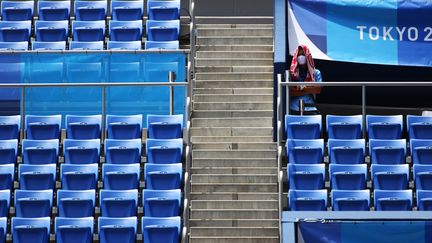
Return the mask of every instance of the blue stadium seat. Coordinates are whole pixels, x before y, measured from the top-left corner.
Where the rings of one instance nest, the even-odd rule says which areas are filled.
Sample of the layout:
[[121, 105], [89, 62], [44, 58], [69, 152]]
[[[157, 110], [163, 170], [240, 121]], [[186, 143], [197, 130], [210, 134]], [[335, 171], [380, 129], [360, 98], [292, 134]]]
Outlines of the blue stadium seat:
[[327, 211], [327, 189], [317, 190], [296, 190], [290, 189], [288, 195], [289, 208], [293, 211]]
[[113, 0], [115, 1], [111, 1], [111, 16], [113, 20], [125, 21], [142, 20], [143, 16], [143, 11], [144, 5], [143, 0], [123, 1]]
[[13, 164], [3, 164], [1, 165], [0, 166], [0, 190], [3, 190], [7, 189], [11, 190], [13, 188], [13, 184], [15, 172], [15, 165]]
[[432, 164], [432, 140], [431, 140], [410, 139], [410, 152], [413, 164]]
[[182, 168], [182, 164], [147, 164], [146, 162], [144, 171], [146, 186], [147, 189], [158, 190], [164, 190], [179, 189], [182, 183], [183, 173]]
[[107, 49], [110, 50], [142, 50], [141, 41], [108, 41], [107, 45]]
[[432, 139], [432, 116], [423, 116], [407, 115], [407, 126], [408, 134], [410, 139]]
[[58, 160], [59, 152], [59, 139], [39, 140], [24, 139], [22, 142], [22, 158], [24, 164], [56, 164]]
[[5, 241], [6, 243], [7, 224], [7, 220], [8, 218], [6, 217], [2, 217], [4, 218], [0, 218], [0, 242], [4, 243]]
[[71, 41], [69, 47], [70, 50], [103, 50], [104, 48], [104, 42], [102, 41], [83, 42], [78, 41]]
[[95, 195], [95, 190], [57, 190], [57, 198], [58, 216], [61, 217], [72, 218], [93, 217], [94, 213], [96, 200]]
[[146, 139], [146, 147], [147, 163], [166, 164], [181, 163], [182, 158], [183, 144], [183, 139]]
[[342, 139], [328, 139], [328, 149], [329, 159], [330, 163], [335, 164], [361, 164], [365, 162], [365, 152], [366, 144], [364, 139], [340, 140]]
[[387, 140], [375, 139], [369, 139], [369, 152], [371, 159], [371, 164], [404, 164], [406, 159], [406, 140], [404, 139]]
[[131, 190], [100, 190], [100, 197], [101, 217], [128, 217], [137, 216], [138, 198], [138, 189], [133, 189]]
[[104, 184], [104, 188], [110, 190], [122, 190], [137, 189], [139, 188], [140, 172], [140, 164], [136, 163], [137, 164], [126, 164], [122, 165], [110, 164], [103, 164], [102, 169], [103, 180]]
[[25, 218], [13, 217], [11, 221], [11, 225], [12, 237], [14, 243], [23, 243], [34, 242], [47, 243], [49, 242], [50, 228], [50, 217], [36, 218]]
[[111, 115], [107, 115], [106, 122], [108, 138], [115, 139], [141, 139], [142, 135], [142, 115], [133, 115], [125, 116]]
[[181, 204], [181, 189], [171, 190], [152, 190], [144, 189], [143, 192], [143, 201], [144, 215], [148, 217], [168, 217], [179, 216]]
[[90, 42], [93, 41], [104, 41], [105, 35], [105, 21], [101, 20], [102, 21], [73, 21], [72, 24], [72, 28], [73, 40], [76, 41]]
[[35, 41], [34, 41], [30, 44], [32, 44], [31, 48], [32, 50], [43, 51], [59, 51], [66, 50], [66, 41], [47, 42]]
[[147, 20], [146, 25], [147, 40], [152, 41], [175, 41], [179, 39], [180, 29], [180, 20], [170, 20], [166, 21], [152, 20]]
[[75, 16], [76, 20], [81, 21], [93, 21], [104, 20], [106, 19], [107, 11], [107, 1], [100, 1], [98, 0], [94, 1], [80, 0], [76, 0], [78, 1], [74, 1], [75, 5], [74, 8]]
[[110, 40], [113, 41], [141, 41], [142, 35], [142, 20], [129, 21], [125, 21], [111, 20], [109, 23], [110, 36]]
[[62, 184], [62, 188], [68, 190], [81, 190], [96, 189], [97, 185], [98, 177], [98, 164], [77, 165], [75, 164], [61, 164], [60, 171], [60, 175]]
[[125, 243], [136, 243], [137, 225], [137, 217], [117, 218], [99, 217], [98, 221], [99, 243], [116, 243], [120, 242]]
[[2, 15], [2, 20], [5, 21], [25, 21], [30, 20], [30, 22], [33, 18], [34, 12], [34, 2], [32, 1], [2, 1], [1, 3]]
[[27, 42], [29, 41], [22, 41], [20, 42], [0, 42], [0, 51], [11, 51], [9, 50], [18, 51], [23, 51], [28, 50], [29, 43]]
[[36, 21], [35, 22], [35, 27], [36, 39], [37, 41], [48, 42], [53, 42], [66, 41], [67, 39], [69, 27], [68, 26], [68, 22], [67, 20], [59, 21], [46, 21], [38, 20]]
[[374, 189], [385, 190], [404, 190], [408, 188], [409, 174], [409, 164], [397, 165], [381, 165], [373, 164], [371, 167], [371, 174], [373, 179], [373, 183]]
[[416, 189], [421, 190], [432, 190], [432, 165], [427, 165], [415, 164], [413, 167], [413, 173], [415, 185]]
[[111, 164], [125, 164], [140, 163], [141, 159], [142, 148], [141, 139], [129, 139], [125, 140], [115, 139], [105, 139], [105, 149], [106, 163]]
[[73, 243], [78, 242], [85, 243], [89, 243], [93, 242], [94, 221], [94, 217], [78, 218], [73, 218], [55, 217], [55, 227], [56, 243]]
[[142, 217], [142, 231], [144, 242], [153, 243], [157, 243], [161, 242], [168, 243], [175, 243], [180, 242], [181, 222], [181, 217]]
[[64, 160], [66, 164], [88, 164], [99, 163], [100, 159], [100, 139], [90, 139], [86, 140], [72, 139], [65, 139], [63, 142], [63, 148]]
[[175, 20], [180, 18], [180, 0], [167, 1], [153, 0], [148, 0], [147, 3], [147, 16], [148, 14], [150, 20]]
[[287, 139], [286, 146], [286, 153], [288, 157], [288, 163], [295, 164], [318, 164], [323, 162], [324, 150], [324, 140], [322, 139], [307, 140], [291, 139]]
[[38, 16], [39, 20], [50, 21], [52, 21], [69, 20], [70, 16], [70, 7], [71, 2], [69, 1], [47, 1], [43, 0], [41, 1], [37, 1], [38, 9]]
[[148, 134], [148, 138], [157, 139], [166, 139], [183, 138], [183, 115], [148, 115], [147, 118]]
[[21, 117], [20, 115], [17, 115], [13, 116], [0, 116], [0, 140], [19, 139], [19, 135], [21, 127]]
[[346, 165], [334, 164], [330, 164], [329, 171], [329, 175], [332, 189], [347, 190], [361, 190], [366, 188], [366, 182], [368, 178], [367, 173], [367, 165], [365, 164]]
[[56, 178], [56, 164], [36, 165], [20, 164], [18, 174], [19, 172], [19, 177], [20, 189], [27, 190], [39, 190], [54, 189]]
[[412, 210], [412, 204], [413, 199], [412, 194], [412, 190], [374, 190], [374, 203], [376, 211], [407, 211]]
[[51, 209], [53, 204], [53, 190], [15, 190], [14, 202], [16, 213], [16, 217], [29, 218], [50, 217], [51, 213]]
[[[10, 204], [11, 195], [11, 191], [9, 190], [0, 190], [0, 217], [8, 217]], [[0, 242], [2, 242], [1, 240], [1, 236], [0, 238]]]
[[18, 140], [16, 139], [13, 139], [9, 140], [0, 140], [0, 164], [15, 164], [17, 160], [18, 150]]
[[288, 175], [289, 185], [290, 189], [301, 190], [316, 190], [324, 188], [325, 174], [325, 164], [302, 165], [296, 164], [288, 164]]
[[417, 189], [416, 191], [417, 207], [419, 211], [432, 211], [432, 191], [428, 190], [419, 190]]
[[148, 50], [157, 50], [161, 49], [166, 50], [178, 50], [179, 48], [179, 41], [146, 41], [145, 44], [145, 49]]
[[322, 126], [322, 115], [310, 115], [306, 116], [290, 115], [285, 115], [285, 133], [287, 134], [287, 138], [296, 139], [316, 139], [320, 138]]
[[370, 139], [400, 139], [402, 135], [403, 127], [403, 115], [385, 116], [371, 115], [367, 115], [366, 118], [368, 137]]
[[29, 40], [31, 33], [31, 21], [0, 21], [0, 41], [3, 42], [16, 42], [29, 41]]
[[61, 115], [43, 116], [30, 115], [26, 115], [25, 120], [25, 127], [27, 139], [42, 140], [53, 139], [60, 139], [61, 119]]
[[334, 211], [370, 211], [370, 192], [368, 189], [364, 190], [334, 190], [334, 188], [331, 192], [332, 198], [332, 205]]
[[329, 139], [359, 139], [362, 137], [363, 125], [362, 115], [344, 116], [330, 115], [326, 115], [326, 126]]

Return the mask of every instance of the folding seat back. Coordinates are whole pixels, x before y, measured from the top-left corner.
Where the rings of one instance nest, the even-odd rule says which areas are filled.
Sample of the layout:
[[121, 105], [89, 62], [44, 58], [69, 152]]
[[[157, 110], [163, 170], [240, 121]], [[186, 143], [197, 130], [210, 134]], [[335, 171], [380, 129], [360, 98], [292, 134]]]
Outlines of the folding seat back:
[[[11, 195], [11, 191], [9, 190], [0, 190], [0, 217], [8, 217], [10, 204]], [[1, 240], [2, 238], [0, 234], [0, 236], [0, 242], [3, 240]], [[1, 226], [1, 221], [0, 224]]]
[[104, 42], [102, 41], [80, 42], [82, 41], [71, 41], [69, 47], [70, 50], [103, 50], [104, 48]]
[[56, 21], [47, 21], [39, 20], [35, 22], [36, 41], [49, 42], [53, 42], [66, 41], [67, 39], [69, 27], [68, 29], [68, 20]]
[[313, 164], [309, 165], [297, 164], [288, 164], [288, 177], [290, 189], [301, 190], [318, 190], [324, 188], [325, 174], [325, 164]]
[[100, 159], [100, 139], [90, 139], [86, 140], [76, 139], [65, 139], [63, 143], [63, 153], [65, 157], [65, 164], [88, 164], [99, 163]]
[[50, 217], [51, 213], [52, 204], [53, 196], [53, 190], [15, 190], [14, 204], [16, 209], [16, 217], [29, 218]]
[[4, 164], [0, 165], [0, 190], [4, 190], [7, 189], [11, 190], [13, 185], [15, 170], [15, 165], [13, 164]]
[[57, 163], [59, 154], [59, 139], [42, 140], [38, 140], [24, 139], [22, 142], [22, 155], [24, 164], [53, 164]]
[[366, 182], [368, 178], [367, 173], [367, 165], [365, 164], [350, 165], [330, 164], [329, 173], [331, 185], [332, 189], [347, 190], [361, 190], [366, 188]]
[[147, 16], [148, 14], [150, 20], [176, 20], [180, 18], [180, 0], [168, 1], [148, 0], [150, 1], [147, 1]]
[[39, 140], [56, 139], [60, 139], [61, 119], [61, 115], [43, 116], [30, 115], [26, 115], [25, 120], [25, 127], [27, 139]]
[[107, 115], [106, 122], [108, 138], [115, 139], [141, 139], [142, 135], [142, 115], [119, 116], [117, 115]]
[[40, 242], [49, 242], [50, 234], [50, 217], [34, 218], [25, 218], [15, 217], [11, 219], [11, 224], [12, 238], [14, 243]]
[[371, 139], [400, 139], [402, 135], [403, 127], [403, 115], [385, 116], [371, 115], [367, 115], [366, 118], [368, 138]]
[[100, 199], [101, 215], [104, 217], [128, 217], [137, 216], [138, 196], [138, 189], [133, 189], [131, 190], [100, 190]]
[[29, 41], [31, 29], [31, 21], [0, 21], [0, 41], [3, 42], [16, 42]]
[[57, 190], [57, 199], [58, 213], [59, 217], [73, 218], [94, 217], [95, 203], [96, 200], [95, 195], [95, 190]]
[[56, 178], [56, 164], [37, 165], [19, 164], [19, 178], [20, 188], [24, 190], [39, 190], [54, 189]]
[[322, 139], [305, 140], [293, 139], [287, 139], [287, 145], [286, 152], [288, 156], [288, 162], [292, 164], [317, 164], [322, 163], [324, 154], [324, 140]]
[[43, 0], [37, 2], [38, 8], [38, 14], [39, 20], [50, 21], [52, 21], [69, 20], [70, 16], [70, 1], [47, 1]]
[[125, 164], [140, 163], [141, 159], [141, 154], [142, 148], [141, 139], [130, 139], [126, 140], [112, 139], [105, 139], [105, 149], [106, 163], [111, 164]]
[[298, 115], [285, 115], [285, 133], [287, 134], [287, 138], [296, 139], [316, 139], [320, 138], [321, 131], [322, 127], [322, 116], [320, 115], [296, 116]]
[[371, 157], [372, 164], [401, 164], [405, 163], [406, 157], [406, 139], [389, 140], [371, 139], [369, 141], [369, 153]]
[[146, 188], [156, 190], [164, 190], [179, 189], [181, 185], [183, 176], [182, 164], [145, 164], [145, 174]]
[[376, 211], [408, 211], [412, 210], [412, 200], [413, 202], [412, 194], [412, 190], [374, 190], [374, 203]]
[[333, 211], [369, 211], [370, 207], [370, 192], [367, 188], [366, 190], [331, 190], [332, 200]]
[[164, 164], [168, 164], [181, 163], [182, 159], [183, 143], [183, 139], [146, 139], [146, 147], [147, 163]]
[[147, 118], [148, 134], [148, 138], [157, 139], [166, 139], [183, 138], [183, 119], [184, 121], [183, 115], [148, 115]]
[[108, 41], [107, 45], [107, 49], [110, 50], [140, 50], [142, 49], [141, 45], [141, 41]]
[[107, 1], [98, 1], [100, 0], [92, 1], [86, 1], [77, 0], [79, 1], [74, 1], [75, 5], [74, 8], [75, 16], [76, 20], [81, 21], [93, 21], [104, 20], [106, 19], [107, 9]]
[[15, 164], [17, 160], [18, 148], [18, 140], [16, 139], [13, 139], [9, 140], [0, 140], [0, 164]]
[[142, 0], [125, 1], [121, 1], [115, 0], [116, 1], [111, 1], [111, 16], [113, 20], [126, 21], [142, 20], [143, 16], [143, 12], [144, 4]]
[[432, 164], [432, 139], [430, 140], [411, 139], [410, 142], [410, 152], [413, 164]]
[[327, 189], [315, 190], [296, 190], [290, 189], [288, 193], [289, 199], [288, 201], [290, 210], [295, 211], [327, 211]]
[[[100, 138], [101, 133], [102, 121], [102, 116], [100, 115], [83, 116], [77, 115], [66, 115], [67, 138], [72, 139], [96, 139]], [[90, 22], [93, 23], [95, 22]]]
[[1, 3], [2, 15], [2, 20], [5, 21], [25, 21], [30, 20], [30, 22], [33, 18], [34, 13], [34, 1], [2, 1]]
[[168, 217], [179, 216], [181, 204], [181, 189], [171, 190], [154, 190], [144, 189], [143, 192], [143, 199], [144, 215], [148, 217]]
[[180, 241], [181, 223], [181, 217], [142, 217], [142, 230], [144, 242], [154, 243], [159, 242], [174, 243]]
[[371, 167], [371, 172], [373, 179], [373, 183], [374, 189], [385, 190], [404, 190], [408, 188], [409, 172], [409, 168], [408, 164], [398, 165], [381, 165], [373, 164]]
[[[23, 51], [28, 50], [28, 41], [23, 41], [19, 42], [0, 42], [0, 51]], [[2, 132], [0, 129], [0, 137]], [[1, 130], [1, 126], [0, 124], [0, 128]]]
[[35, 41], [33, 41], [32, 44], [32, 50], [43, 51], [59, 51], [66, 50], [66, 41], [47, 42]]
[[364, 139], [343, 140], [339, 139], [328, 139], [328, 149], [329, 159], [330, 163], [335, 164], [361, 164], [365, 162], [365, 152], [366, 144]]
[[0, 140], [2, 140], [19, 139], [19, 135], [21, 127], [21, 118], [20, 114], [15, 116], [0, 116]]
[[77, 165], [73, 164], [62, 164], [61, 166], [60, 173], [62, 185], [62, 188], [68, 190], [81, 190], [96, 189], [97, 185], [98, 177], [98, 164]]
[[110, 36], [110, 40], [115, 41], [140, 41], [142, 37], [142, 20], [127, 21], [111, 20], [109, 23]]
[[0, 241], [2, 242], [6, 242], [7, 222], [7, 217], [3, 217], [1, 218], [0, 219]]
[[110, 190], [121, 190], [138, 189], [139, 185], [140, 175], [140, 164], [128, 164], [122, 165], [108, 164], [104, 164], [102, 168], [103, 180], [104, 184], [104, 188]]
[[362, 115], [344, 116], [330, 115], [326, 115], [326, 126], [329, 139], [359, 139], [362, 137], [363, 125]]
[[137, 224], [137, 217], [125, 217], [119, 218], [103, 217], [99, 217], [98, 220], [99, 242], [104, 243], [113, 242], [132, 243], [136, 242]]
[[86, 42], [95, 41], [104, 41], [105, 35], [105, 23], [104, 19], [99, 21], [73, 21], [72, 24], [72, 28], [73, 40], [76, 41], [82, 41]]
[[152, 41], [174, 41], [179, 40], [180, 26], [180, 20], [147, 20], [146, 25], [147, 40]]
[[432, 165], [427, 165], [415, 164], [413, 167], [413, 172], [415, 185], [416, 189], [425, 190], [432, 190]]
[[74, 218], [56, 217], [55, 220], [55, 225], [56, 243], [65, 243], [84, 242], [88, 243], [93, 242], [94, 222], [93, 217]]
[[179, 41], [146, 41], [145, 44], [145, 49], [148, 50], [161, 50], [159, 49], [168, 50], [178, 50], [179, 48]]
[[432, 211], [432, 191], [428, 190], [421, 190], [417, 189], [416, 191], [417, 207], [419, 211]]
[[432, 116], [423, 116], [407, 115], [407, 120], [408, 134], [410, 139], [432, 139]]

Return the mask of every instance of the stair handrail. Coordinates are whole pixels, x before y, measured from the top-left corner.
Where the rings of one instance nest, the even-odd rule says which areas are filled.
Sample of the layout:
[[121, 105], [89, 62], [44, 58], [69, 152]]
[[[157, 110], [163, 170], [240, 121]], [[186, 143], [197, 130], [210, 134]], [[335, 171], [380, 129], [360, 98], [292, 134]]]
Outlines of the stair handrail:
[[[282, 126], [282, 120], [281, 122], [282, 114], [282, 101], [281, 103], [282, 96], [282, 92], [281, 88], [279, 88], [278, 91], [277, 102], [276, 106], [277, 110], [277, 162], [278, 170], [277, 168], [278, 182], [278, 213], [279, 221], [278, 219], [279, 231], [279, 238], [282, 243], [282, 217], [283, 207], [282, 203], [283, 191], [283, 182], [282, 159], [282, 151], [283, 153], [282, 144], [283, 137]], [[281, 87], [282, 77], [282, 74], [278, 73], [277, 78], [278, 88]]]

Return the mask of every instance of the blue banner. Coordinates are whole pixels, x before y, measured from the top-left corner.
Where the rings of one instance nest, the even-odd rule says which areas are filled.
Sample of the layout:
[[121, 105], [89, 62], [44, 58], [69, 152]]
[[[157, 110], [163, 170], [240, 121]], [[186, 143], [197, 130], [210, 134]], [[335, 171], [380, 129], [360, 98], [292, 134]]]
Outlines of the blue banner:
[[417, 0], [333, 0], [289, 0], [288, 13], [288, 35], [290, 52], [291, 56], [298, 44], [303, 44], [309, 47], [314, 58], [350, 62], [393, 65], [422, 66], [432, 66], [432, 17], [432, 2]]

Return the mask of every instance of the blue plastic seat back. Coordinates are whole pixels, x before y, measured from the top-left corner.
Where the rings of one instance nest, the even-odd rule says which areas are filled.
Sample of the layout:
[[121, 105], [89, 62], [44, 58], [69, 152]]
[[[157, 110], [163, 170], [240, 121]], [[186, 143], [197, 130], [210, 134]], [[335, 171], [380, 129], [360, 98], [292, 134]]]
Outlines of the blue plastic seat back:
[[101, 215], [104, 217], [128, 217], [137, 216], [138, 196], [138, 189], [133, 189], [131, 190], [100, 190], [100, 199]]
[[183, 115], [147, 115], [148, 138], [159, 139], [166, 139], [183, 138], [183, 122], [184, 120]]
[[334, 211], [370, 211], [370, 192], [368, 189], [364, 190], [334, 190], [334, 188], [331, 192], [332, 196], [332, 205]]
[[298, 115], [285, 115], [285, 133], [287, 134], [287, 138], [296, 139], [316, 139], [320, 138], [322, 127], [322, 116], [320, 115], [296, 116]]
[[141, 139], [129, 139], [125, 140], [115, 139], [105, 139], [105, 149], [106, 163], [111, 164], [127, 164], [140, 163], [141, 159], [142, 148]]
[[2, 140], [19, 139], [19, 135], [21, 127], [21, 118], [20, 114], [15, 116], [0, 116], [0, 140]]
[[66, 41], [67, 39], [69, 27], [68, 26], [68, 20], [56, 21], [47, 21], [39, 20], [35, 22], [36, 41], [49, 42], [53, 42]]
[[0, 190], [4, 190], [7, 189], [11, 190], [13, 186], [13, 182], [15, 178], [14, 176], [15, 174], [15, 165], [13, 164], [3, 164], [1, 165], [0, 166]]
[[432, 116], [423, 116], [407, 115], [407, 126], [408, 134], [410, 139], [432, 139]]
[[339, 139], [328, 139], [328, 149], [329, 159], [330, 163], [335, 164], [361, 164], [365, 162], [365, 152], [366, 144], [364, 139], [343, 140]]
[[[29, 43], [27, 42], [29, 41], [23, 41], [19, 42], [0, 42], [0, 51], [23, 51], [28, 50]], [[3, 131], [0, 131], [0, 135], [2, 132]]]
[[[8, 217], [9, 213], [10, 202], [11, 198], [11, 191], [9, 190], [0, 190], [0, 217]], [[0, 243], [2, 238], [0, 236]], [[1, 228], [0, 230], [1, 232]]]
[[56, 243], [60, 243], [88, 242], [87, 243], [93, 242], [94, 222], [94, 217], [71, 218], [59, 217], [55, 217], [55, 225]]
[[104, 48], [104, 42], [102, 41], [80, 42], [82, 41], [71, 41], [69, 47], [70, 50], [103, 50]]
[[179, 48], [179, 41], [146, 41], [145, 44], [145, 49], [148, 50], [157, 50], [161, 49], [166, 50], [178, 50]]
[[142, 217], [142, 230], [144, 242], [154, 243], [158, 242], [175, 243], [180, 241], [181, 223], [181, 217]]
[[32, 50], [43, 51], [59, 51], [66, 50], [66, 41], [47, 42], [35, 41], [33, 41], [32, 44]]
[[290, 189], [288, 193], [288, 197], [289, 206], [290, 210], [295, 211], [327, 211], [327, 189], [317, 190], [296, 190]]
[[0, 242], [6, 242], [7, 225], [7, 219], [9, 218], [5, 217], [1, 217], [3, 218], [0, 218]]
[[147, 40], [152, 41], [174, 41], [179, 40], [180, 26], [180, 20], [170, 20], [166, 21], [152, 20], [147, 20], [146, 25]]
[[100, 159], [100, 139], [90, 139], [86, 140], [76, 139], [65, 139], [63, 142], [63, 149], [64, 159], [66, 164], [88, 164], [99, 163]]
[[106, 120], [108, 138], [113, 139], [141, 139], [142, 135], [142, 121], [143, 123], [142, 115], [133, 115], [125, 116], [111, 115], [107, 115]]
[[70, 16], [70, 6], [71, 2], [69, 1], [47, 1], [43, 0], [45, 1], [39, 1], [37, 2], [38, 8], [38, 14], [39, 20], [50, 21], [52, 21], [69, 20]]
[[164, 190], [179, 189], [181, 185], [183, 176], [182, 164], [150, 164], [146, 163], [144, 172], [146, 184], [146, 189], [160, 190]]
[[111, 20], [109, 23], [110, 36], [110, 40], [115, 41], [140, 41], [142, 37], [142, 20], [127, 21]]
[[102, 167], [103, 180], [104, 184], [104, 188], [110, 190], [121, 190], [138, 189], [139, 185], [140, 175], [140, 164], [127, 164], [123, 165], [109, 164], [104, 164]]
[[373, 139], [369, 139], [369, 153], [371, 157], [371, 164], [404, 164], [406, 160], [406, 139], [387, 140]]
[[179, 0], [169, 1], [150, 0], [148, 1], [147, 2], [147, 16], [148, 14], [150, 20], [175, 20], [180, 18], [180, 2]]
[[291, 139], [287, 139], [286, 152], [288, 156], [288, 162], [292, 164], [317, 164], [322, 163], [324, 154], [324, 140], [322, 139], [307, 140]]
[[432, 190], [432, 165], [427, 165], [415, 164], [413, 167], [413, 172], [415, 185], [416, 189], [425, 190]]
[[385, 116], [371, 115], [367, 115], [366, 118], [368, 138], [371, 139], [400, 139], [402, 135], [403, 127], [403, 115]]
[[332, 189], [349, 190], [361, 190], [366, 188], [366, 181], [368, 180], [367, 171], [367, 165], [365, 164], [350, 165], [330, 164], [329, 171], [329, 175]]
[[20, 188], [26, 190], [39, 190], [54, 189], [56, 178], [56, 164], [37, 165], [19, 164], [19, 176]]
[[409, 164], [397, 165], [381, 165], [373, 164], [371, 167], [371, 173], [373, 180], [374, 189], [387, 190], [403, 190], [408, 189], [409, 173]]
[[15, 190], [14, 204], [16, 209], [16, 217], [31, 218], [50, 217], [51, 213], [52, 204], [53, 198], [53, 190]]
[[74, 1], [75, 5], [74, 7], [75, 11], [75, 16], [76, 20], [81, 21], [93, 21], [104, 20], [106, 19], [107, 11], [107, 1]]
[[2, 1], [1, 4], [1, 8], [2, 20], [5, 21], [22, 21], [31, 20], [33, 19], [34, 11], [34, 2], [32, 1]]
[[76, 41], [90, 42], [95, 41], [104, 41], [105, 35], [105, 23], [104, 19], [99, 21], [73, 21], [72, 24], [72, 28], [73, 40]]
[[50, 217], [33, 218], [29, 218], [13, 217], [11, 221], [11, 225], [12, 237], [14, 243], [40, 242], [49, 242], [50, 228]]
[[95, 203], [96, 200], [95, 195], [95, 190], [57, 190], [57, 198], [58, 216], [60, 217], [73, 218], [94, 217]]
[[432, 139], [430, 140], [411, 139], [410, 142], [410, 152], [413, 164], [432, 164]]
[[29, 40], [31, 33], [31, 21], [0, 21], [0, 41], [5, 42], [16, 42], [29, 41]]
[[61, 178], [62, 186], [63, 189], [72, 190], [81, 190], [96, 189], [97, 185], [98, 177], [98, 164], [88, 164], [84, 165], [72, 164], [61, 164], [60, 174]]
[[417, 189], [416, 191], [417, 207], [419, 211], [432, 211], [432, 191], [428, 190], [421, 190]]
[[9, 140], [0, 140], [0, 164], [15, 164], [17, 160], [18, 150], [18, 140], [16, 139], [13, 139]]
[[297, 164], [288, 164], [288, 177], [290, 189], [301, 190], [318, 190], [324, 188], [325, 174], [325, 164], [313, 164], [309, 165]]
[[107, 49], [110, 50], [142, 50], [141, 41], [108, 41], [107, 45]]
[[143, 16], [143, 12], [144, 4], [142, 0], [126, 1], [122, 1], [114, 0], [116, 1], [111, 1], [111, 15], [113, 20], [126, 21], [142, 20]]
[[25, 127], [27, 139], [39, 140], [56, 139], [60, 139], [61, 119], [61, 115], [43, 116], [30, 115], [26, 115], [25, 120]]
[[120, 218], [104, 217], [99, 217], [98, 220], [99, 242], [104, 243], [112, 243], [117, 242], [128, 243], [132, 243], [136, 242], [137, 224], [137, 217], [124, 217]]
[[362, 115], [344, 116], [330, 115], [326, 115], [326, 127], [329, 139], [359, 139], [362, 137], [363, 125]]
[[182, 159], [183, 143], [183, 139], [146, 139], [146, 147], [147, 163], [166, 164], [181, 163]]
[[169, 190], [154, 190], [144, 189], [143, 192], [143, 198], [144, 216], [151, 217], [168, 217], [179, 216], [181, 204], [181, 189]]
[[413, 199], [412, 196], [412, 190], [378, 190], [374, 189], [374, 203], [376, 211], [408, 211], [412, 210]]
[[59, 150], [59, 139], [39, 140], [24, 139], [22, 142], [22, 155], [24, 164], [56, 164], [58, 160]]

